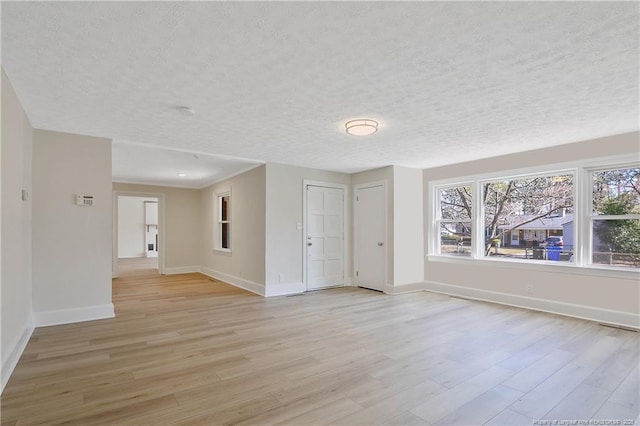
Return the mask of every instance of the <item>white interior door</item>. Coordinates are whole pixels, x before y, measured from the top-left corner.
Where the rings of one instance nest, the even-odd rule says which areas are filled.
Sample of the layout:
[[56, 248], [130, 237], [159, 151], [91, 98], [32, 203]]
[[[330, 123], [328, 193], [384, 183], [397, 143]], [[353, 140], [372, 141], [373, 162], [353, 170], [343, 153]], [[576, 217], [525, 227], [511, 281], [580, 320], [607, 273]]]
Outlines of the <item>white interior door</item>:
[[307, 218], [306, 222], [307, 228], [306, 239], [307, 273], [307, 290], [313, 290], [343, 285], [344, 279], [344, 189], [307, 185]]
[[385, 189], [383, 185], [357, 188], [355, 192], [355, 279], [358, 286], [381, 291], [385, 291], [386, 275], [387, 246], [386, 235], [386, 204]]

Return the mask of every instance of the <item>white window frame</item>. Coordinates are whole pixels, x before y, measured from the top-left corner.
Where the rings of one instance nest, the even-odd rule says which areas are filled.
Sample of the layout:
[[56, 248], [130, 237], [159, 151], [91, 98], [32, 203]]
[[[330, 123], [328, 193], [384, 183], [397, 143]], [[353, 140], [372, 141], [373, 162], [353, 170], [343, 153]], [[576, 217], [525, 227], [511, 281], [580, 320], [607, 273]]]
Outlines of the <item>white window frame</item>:
[[[233, 245], [232, 242], [232, 223], [231, 219], [232, 211], [232, 203], [231, 188], [215, 193], [214, 204], [214, 218], [215, 222], [214, 233], [214, 250], [220, 252], [231, 253]], [[227, 224], [228, 226], [227, 230], [228, 234], [228, 243], [229, 247], [222, 247], [222, 230], [223, 224]], [[228, 197], [227, 220], [222, 221], [222, 201], [224, 197]]]
[[588, 247], [587, 254], [584, 260], [587, 265], [591, 267], [619, 270], [624, 267], [593, 263], [593, 231], [595, 222], [601, 220], [640, 220], [640, 214], [610, 215], [598, 215], [593, 212], [593, 180], [594, 174], [601, 171], [634, 168], [640, 167], [640, 162], [630, 162], [614, 164], [601, 167], [590, 167], [585, 170], [587, 183], [585, 190], [588, 194], [589, 201], [586, 206], [585, 216], [587, 219], [585, 222], [586, 226], [585, 233], [586, 242]]
[[[635, 167], [640, 167], [637, 157], [629, 154], [587, 160], [559, 163], [533, 167], [472, 175], [428, 182], [429, 240], [427, 246], [427, 257], [429, 261], [453, 263], [476, 263], [480, 265], [494, 265], [498, 262], [504, 267], [520, 269], [547, 270], [551, 268], [556, 272], [565, 272], [570, 274], [581, 273], [588, 275], [611, 277], [616, 276], [623, 278], [640, 275], [637, 269], [597, 264], [592, 264], [592, 175], [596, 171]], [[574, 225], [574, 262], [534, 261], [519, 259], [501, 259], [484, 256], [484, 208], [482, 200], [482, 187], [484, 183], [500, 180], [556, 175], [571, 174], [574, 179]], [[455, 256], [439, 253], [439, 218], [440, 212], [439, 189], [470, 185], [472, 189], [472, 249], [471, 256]], [[634, 219], [639, 215], [629, 215], [624, 217]], [[615, 219], [623, 219], [620, 215]]]
[[[453, 255], [445, 254], [441, 254], [441, 246], [440, 225], [443, 223], [449, 223], [468, 222], [470, 223], [472, 235], [471, 240], [471, 258], [476, 250], [474, 246], [475, 242], [473, 237], [475, 232], [474, 212], [475, 208], [475, 197], [476, 199], [474, 182], [461, 182], [463, 183], [450, 185], [446, 184], [436, 186], [434, 195], [435, 199], [435, 208], [433, 212], [434, 224], [435, 225], [434, 230], [436, 237], [433, 252], [439, 255], [453, 257]], [[471, 216], [468, 220], [456, 219], [443, 219], [441, 216], [441, 209], [439, 193], [441, 189], [449, 189], [467, 186], [471, 187], [471, 194], [472, 202], [471, 209], [472, 211]], [[456, 255], [456, 258], [462, 257]], [[463, 256], [464, 257], [469, 258], [469, 256]]]
[[[485, 237], [484, 233], [485, 227], [485, 207], [482, 201], [484, 197], [483, 189], [484, 185], [500, 181], [524, 179], [564, 175], [571, 175], [573, 178], [573, 198], [574, 202], [573, 206], [574, 212], [576, 207], [576, 181], [577, 169], [569, 168], [567, 169], [556, 169], [531, 173], [523, 173], [511, 175], [504, 174], [498, 177], [483, 179], [479, 179], [475, 182], [477, 186], [476, 189], [479, 195], [479, 200], [478, 205], [480, 228], [479, 233], [473, 233], [477, 240], [475, 255], [479, 258], [495, 261], [509, 261], [525, 263], [547, 263], [554, 266], [560, 265], [564, 265], [565, 263], [554, 261], [540, 261], [530, 262], [529, 260], [511, 259], [495, 259], [485, 255]], [[578, 236], [576, 232], [576, 214], [574, 214], [573, 232], [575, 241], [574, 248], [578, 243]]]

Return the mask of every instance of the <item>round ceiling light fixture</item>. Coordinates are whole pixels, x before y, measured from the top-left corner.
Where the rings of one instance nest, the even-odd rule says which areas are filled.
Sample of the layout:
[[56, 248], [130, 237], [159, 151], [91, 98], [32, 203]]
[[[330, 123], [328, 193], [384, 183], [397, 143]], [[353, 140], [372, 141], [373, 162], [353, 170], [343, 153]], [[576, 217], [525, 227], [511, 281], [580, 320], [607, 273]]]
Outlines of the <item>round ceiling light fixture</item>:
[[176, 176], [181, 177], [187, 177], [187, 174], [183, 172], [181, 172], [176, 174], [178, 175]]
[[345, 123], [346, 132], [351, 135], [358, 136], [365, 136], [370, 135], [378, 131], [378, 122], [374, 120], [368, 119], [356, 119], [354, 120], [350, 120]]

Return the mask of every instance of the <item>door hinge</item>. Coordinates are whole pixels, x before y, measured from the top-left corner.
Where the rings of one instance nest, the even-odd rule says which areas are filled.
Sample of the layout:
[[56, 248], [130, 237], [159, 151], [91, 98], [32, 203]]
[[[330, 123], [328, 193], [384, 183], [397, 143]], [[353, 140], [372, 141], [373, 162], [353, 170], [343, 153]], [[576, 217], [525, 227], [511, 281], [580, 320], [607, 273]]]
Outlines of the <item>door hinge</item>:
[[359, 201], [359, 196], [356, 196], [356, 201]]
[[356, 272], [356, 276], [359, 276], [359, 272], [357, 270]]

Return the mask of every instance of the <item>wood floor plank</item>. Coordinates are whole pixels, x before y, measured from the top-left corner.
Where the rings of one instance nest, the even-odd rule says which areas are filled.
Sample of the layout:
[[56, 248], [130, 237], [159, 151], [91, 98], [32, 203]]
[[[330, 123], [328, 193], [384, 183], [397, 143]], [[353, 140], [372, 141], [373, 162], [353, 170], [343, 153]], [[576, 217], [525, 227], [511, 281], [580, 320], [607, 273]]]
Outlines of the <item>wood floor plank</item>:
[[435, 423], [465, 425], [483, 423], [501, 425], [528, 424], [545, 416], [635, 419], [638, 415], [640, 338], [636, 332], [605, 327], [588, 321], [423, 292], [393, 296], [351, 287], [266, 299], [197, 273], [161, 277], [152, 265], [128, 260], [121, 267], [121, 277], [112, 281], [116, 318], [36, 329], [2, 395], [0, 415], [2, 425], [63, 424], [94, 425], [255, 424], [424, 425]]

